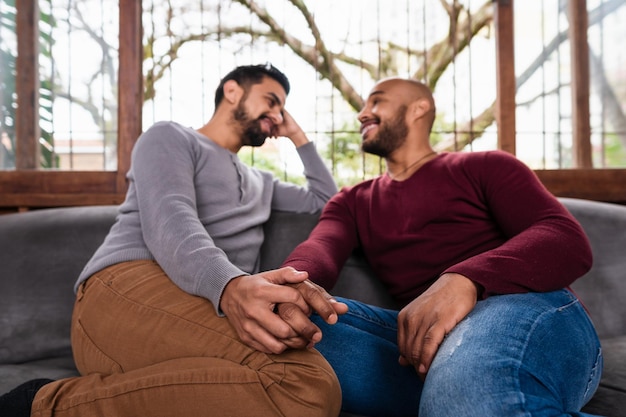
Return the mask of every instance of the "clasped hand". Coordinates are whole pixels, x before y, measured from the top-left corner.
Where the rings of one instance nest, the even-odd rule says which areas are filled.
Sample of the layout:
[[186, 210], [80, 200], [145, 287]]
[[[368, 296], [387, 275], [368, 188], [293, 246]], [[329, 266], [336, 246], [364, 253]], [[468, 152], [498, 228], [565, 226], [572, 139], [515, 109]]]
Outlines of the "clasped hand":
[[289, 348], [300, 349], [312, 346], [321, 340], [323, 332], [308, 318], [312, 312], [316, 312], [329, 324], [337, 323], [338, 315], [347, 312], [347, 305], [338, 302], [322, 288], [310, 281], [306, 272], [298, 271], [290, 267], [234, 278], [224, 289], [220, 303], [221, 309], [235, 329], [242, 341], [251, 347], [262, 352], [278, 354]]

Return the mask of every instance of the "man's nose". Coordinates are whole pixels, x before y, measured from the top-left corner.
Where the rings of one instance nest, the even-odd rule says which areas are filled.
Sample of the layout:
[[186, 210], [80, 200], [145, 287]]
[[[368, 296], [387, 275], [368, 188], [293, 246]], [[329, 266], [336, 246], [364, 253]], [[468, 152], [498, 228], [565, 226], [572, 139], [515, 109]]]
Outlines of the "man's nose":
[[370, 113], [367, 111], [367, 107], [363, 107], [359, 112], [357, 115], [357, 119], [362, 123], [367, 119], [367, 115]]
[[274, 110], [270, 112], [270, 117], [273, 123], [277, 125], [283, 124], [284, 120], [283, 111], [281, 110]]

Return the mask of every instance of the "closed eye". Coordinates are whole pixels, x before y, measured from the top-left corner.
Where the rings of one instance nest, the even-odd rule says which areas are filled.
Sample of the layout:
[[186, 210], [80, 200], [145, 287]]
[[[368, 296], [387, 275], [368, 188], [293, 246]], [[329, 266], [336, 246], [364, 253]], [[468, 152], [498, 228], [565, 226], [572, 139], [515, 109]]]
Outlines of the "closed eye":
[[272, 93], [269, 93], [268, 97], [267, 95], [268, 105], [272, 108], [276, 106], [281, 106], [282, 104], [282, 102], [279, 97]]

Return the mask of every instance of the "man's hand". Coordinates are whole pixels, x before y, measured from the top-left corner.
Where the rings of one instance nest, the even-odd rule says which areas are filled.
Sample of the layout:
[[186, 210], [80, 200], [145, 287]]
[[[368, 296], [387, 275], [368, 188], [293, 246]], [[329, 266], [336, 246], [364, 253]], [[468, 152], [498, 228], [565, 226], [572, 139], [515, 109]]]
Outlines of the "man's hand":
[[[322, 332], [309, 318], [310, 311], [302, 310], [299, 306], [289, 303], [282, 303], [277, 306], [277, 312], [282, 319], [291, 326], [296, 335], [282, 341], [287, 345], [292, 348], [312, 347], [322, 339]], [[338, 315], [344, 314], [349, 310], [346, 304], [338, 302], [321, 287], [307, 279], [300, 283], [288, 285], [298, 290], [309, 307], [314, 311], [328, 324], [335, 324], [338, 319]]]
[[414, 366], [421, 378], [424, 378], [444, 337], [474, 308], [477, 300], [477, 289], [475, 284], [463, 275], [449, 273], [441, 276], [429, 289], [400, 311], [398, 318], [398, 344], [400, 352], [400, 363], [405, 366], [410, 365]]
[[[286, 284], [296, 285], [303, 283], [308, 277], [307, 272], [300, 272], [290, 267], [276, 270], [260, 273], [255, 275], [243, 276], [233, 279], [224, 289], [220, 303], [221, 308], [243, 342], [262, 352], [279, 354], [288, 348], [301, 348], [309, 345], [317, 340], [321, 339], [321, 331], [308, 318], [312, 308], [302, 295], [300, 290]], [[323, 300], [319, 294], [311, 296], [313, 306], [328, 317], [328, 311], [333, 310], [330, 301]], [[292, 304], [295, 308], [291, 314], [291, 324], [285, 321], [275, 313], [276, 304]], [[299, 310], [306, 318], [307, 324], [302, 320], [302, 316], [294, 310]], [[293, 329], [292, 325], [299, 329], [299, 333]]]
[[276, 126], [274, 131], [272, 132], [274, 137], [280, 137], [280, 136], [289, 138], [294, 144], [297, 147], [301, 146], [309, 142], [303, 130], [302, 129], [287, 110], [283, 109], [282, 116], [283, 114], [283, 123]]

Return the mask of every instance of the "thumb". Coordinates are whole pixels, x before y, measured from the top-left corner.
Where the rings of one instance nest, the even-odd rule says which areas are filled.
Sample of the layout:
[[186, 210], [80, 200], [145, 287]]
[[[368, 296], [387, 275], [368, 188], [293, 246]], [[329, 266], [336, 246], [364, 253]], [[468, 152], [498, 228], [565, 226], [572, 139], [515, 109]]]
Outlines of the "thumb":
[[299, 271], [291, 267], [285, 267], [278, 269], [264, 272], [263, 275], [268, 282], [279, 285], [284, 284], [293, 284], [300, 283], [304, 281], [308, 278], [308, 273], [304, 271]]

